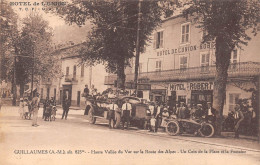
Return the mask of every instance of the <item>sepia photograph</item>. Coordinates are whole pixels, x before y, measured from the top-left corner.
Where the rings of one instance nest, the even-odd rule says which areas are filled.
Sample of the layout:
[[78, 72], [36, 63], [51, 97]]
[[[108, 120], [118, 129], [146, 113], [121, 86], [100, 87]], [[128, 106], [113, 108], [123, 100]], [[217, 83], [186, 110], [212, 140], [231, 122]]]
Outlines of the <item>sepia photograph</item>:
[[7, 165], [115, 165], [166, 165], [170, 164], [185, 165], [260, 165], [260, 6], [259, 0], [1, 0], [0, 5], [0, 165]]

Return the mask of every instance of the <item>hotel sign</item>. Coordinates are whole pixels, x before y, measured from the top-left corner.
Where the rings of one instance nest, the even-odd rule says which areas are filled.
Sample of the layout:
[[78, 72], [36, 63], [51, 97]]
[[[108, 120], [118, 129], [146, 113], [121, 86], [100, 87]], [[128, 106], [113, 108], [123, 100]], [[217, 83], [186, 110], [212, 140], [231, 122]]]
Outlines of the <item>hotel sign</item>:
[[199, 50], [208, 49], [214, 49], [215, 47], [215, 43], [211, 42], [209, 43], [205, 43], [198, 45], [200, 46], [196, 45], [193, 45], [181, 46], [177, 48], [162, 50], [157, 52], [157, 56], [161, 56], [174, 54], [183, 53], [195, 51], [201, 49]]
[[183, 91], [200, 90], [213, 90], [214, 84], [213, 82], [184, 82], [182, 83], [173, 83], [169, 84], [169, 88], [167, 88], [171, 91], [182, 91], [183, 89]]

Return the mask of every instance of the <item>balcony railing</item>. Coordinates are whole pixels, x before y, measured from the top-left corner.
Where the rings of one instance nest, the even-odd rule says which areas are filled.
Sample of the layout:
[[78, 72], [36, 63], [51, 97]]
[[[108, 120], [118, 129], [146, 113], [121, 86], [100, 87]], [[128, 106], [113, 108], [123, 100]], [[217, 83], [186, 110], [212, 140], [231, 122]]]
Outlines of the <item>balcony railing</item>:
[[78, 78], [77, 77], [79, 76], [69, 75], [65, 75], [65, 82], [76, 82], [74, 83], [78, 82]]
[[[163, 71], [151, 72], [147, 72], [139, 73], [138, 79], [147, 78], [148, 78], [150, 82], [167, 81], [179, 81], [197, 79], [205, 79], [214, 78], [216, 74], [216, 65], [211, 65], [213, 66], [195, 67], [183, 69], [167, 70]], [[242, 63], [231, 64], [228, 70], [228, 77], [250, 77], [255, 76], [260, 74], [260, 63], [258, 62], [240, 62]], [[105, 77], [105, 85], [112, 85], [117, 78], [117, 76], [115, 75], [110, 75]], [[127, 74], [126, 77], [126, 82], [129, 82], [134, 80], [134, 74]]]

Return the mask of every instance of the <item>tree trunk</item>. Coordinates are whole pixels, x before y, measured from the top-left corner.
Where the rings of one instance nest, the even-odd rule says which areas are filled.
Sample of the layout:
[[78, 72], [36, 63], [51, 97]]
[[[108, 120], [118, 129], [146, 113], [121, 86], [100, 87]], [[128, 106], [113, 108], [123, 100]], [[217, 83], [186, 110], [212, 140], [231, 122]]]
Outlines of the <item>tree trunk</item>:
[[124, 60], [123, 61], [122, 59], [118, 61], [117, 70], [117, 88], [121, 89], [125, 89], [125, 76], [126, 78], [124, 70], [125, 69], [125, 65]]
[[216, 41], [216, 72], [214, 84], [213, 97], [213, 106], [216, 110], [216, 119], [215, 126], [216, 130], [215, 135], [220, 136], [221, 134], [222, 127], [223, 111], [224, 102], [226, 97], [226, 86], [228, 75], [227, 71], [230, 63], [231, 53], [232, 50], [228, 45], [223, 38], [217, 36]]
[[20, 85], [20, 98], [23, 97], [24, 91], [24, 82], [21, 82]]

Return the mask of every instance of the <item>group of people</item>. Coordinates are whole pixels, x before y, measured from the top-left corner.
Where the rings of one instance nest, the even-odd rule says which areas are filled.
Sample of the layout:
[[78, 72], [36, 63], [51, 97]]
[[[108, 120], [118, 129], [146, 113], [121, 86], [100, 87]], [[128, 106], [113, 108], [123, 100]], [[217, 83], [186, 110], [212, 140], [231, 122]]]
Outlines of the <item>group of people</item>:
[[[125, 101], [122, 105], [121, 109], [121, 115], [122, 129], [127, 129], [129, 128], [130, 118], [132, 111], [132, 106], [129, 102], [129, 99], [125, 99]], [[119, 106], [116, 99], [111, 97], [110, 102], [107, 106], [109, 115], [109, 128], [114, 128], [116, 123], [116, 111], [120, 110], [119, 109]], [[113, 120], [113, 124], [112, 122]]]
[[40, 104], [39, 93], [38, 94], [35, 90], [33, 93], [33, 98], [29, 97], [28, 99], [26, 98], [20, 98], [19, 110], [19, 114], [21, 119], [30, 119], [31, 117], [31, 115], [33, 115], [32, 122], [32, 126], [36, 127], [40, 125], [37, 124], [38, 112]]
[[161, 103], [156, 103], [150, 102], [149, 105], [149, 113], [152, 117], [150, 121], [150, 126], [151, 124], [150, 131], [158, 132], [157, 131], [159, 127], [165, 127], [166, 123], [165, 119], [170, 118], [188, 119], [191, 118], [195, 120], [201, 120], [203, 119], [209, 122], [215, 123], [216, 114], [216, 111], [212, 106], [211, 102], [208, 102], [206, 106], [202, 106], [202, 104], [193, 105], [195, 104], [189, 105], [191, 104], [186, 105], [184, 102], [180, 102], [180, 103], [173, 107], [171, 107]]
[[57, 111], [56, 106], [56, 102], [54, 98], [55, 97], [51, 97], [51, 98], [50, 100], [47, 96], [46, 98], [43, 106], [43, 112], [42, 119], [46, 120], [44, 121], [49, 121], [53, 120], [51, 118], [52, 115], [54, 119], [55, 121], [56, 111]]
[[231, 113], [234, 121], [232, 121], [234, 125], [235, 134], [235, 138], [239, 138], [239, 134], [242, 132], [245, 134], [251, 135], [254, 133], [252, 132], [257, 132], [255, 127], [255, 131], [254, 129], [254, 125], [256, 128], [257, 123], [256, 118], [256, 114], [253, 108], [248, 104], [247, 100], [239, 100], [236, 104], [234, 109]]

